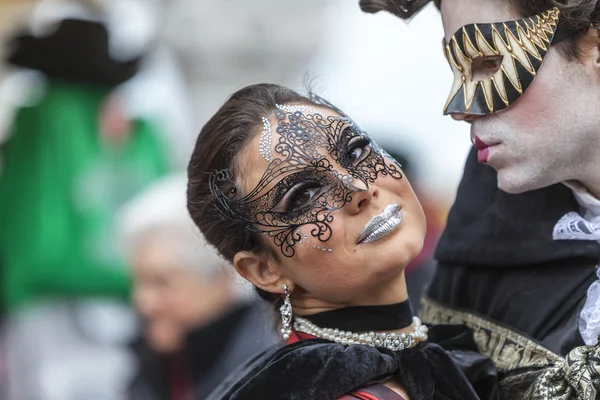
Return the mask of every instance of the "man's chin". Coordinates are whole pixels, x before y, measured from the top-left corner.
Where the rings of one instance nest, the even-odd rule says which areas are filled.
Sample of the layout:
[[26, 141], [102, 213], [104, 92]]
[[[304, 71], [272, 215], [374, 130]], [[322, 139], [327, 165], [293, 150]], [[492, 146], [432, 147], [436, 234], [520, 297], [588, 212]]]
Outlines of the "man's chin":
[[512, 173], [501, 168], [498, 172], [498, 188], [503, 191], [509, 194], [520, 194], [538, 189], [544, 186], [544, 185], [536, 181], [532, 176], [522, 173]]

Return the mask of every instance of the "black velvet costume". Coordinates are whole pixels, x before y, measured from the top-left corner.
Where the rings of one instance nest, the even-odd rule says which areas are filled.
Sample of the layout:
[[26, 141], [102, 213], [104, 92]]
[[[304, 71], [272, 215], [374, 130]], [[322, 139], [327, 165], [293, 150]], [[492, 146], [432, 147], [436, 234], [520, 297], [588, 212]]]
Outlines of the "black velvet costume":
[[[327, 340], [316, 338], [303, 340], [270, 350], [250, 361], [226, 381], [208, 399], [215, 399], [328, 399], [335, 400], [356, 389], [379, 383], [393, 378], [403, 386], [411, 399], [455, 399], [474, 400], [480, 398], [497, 399], [496, 372], [491, 360], [479, 354], [470, 330], [464, 327], [449, 327], [439, 326], [431, 329], [429, 334], [432, 339], [442, 338], [441, 346], [430, 342], [422, 343], [413, 348], [395, 352], [388, 349], [363, 345], [343, 345]], [[360, 306], [356, 310], [346, 309], [319, 314], [309, 317], [313, 321], [331, 321], [326, 326], [345, 328], [351, 323], [358, 331], [368, 331], [367, 326], [391, 323], [368, 313], [361, 313]], [[357, 318], [347, 318], [354, 311]], [[470, 379], [479, 393], [469, 383]]]
[[[437, 248], [438, 269], [424, 301], [421, 316], [424, 323], [435, 324], [464, 323], [474, 330], [481, 352], [493, 357], [503, 379], [526, 369], [542, 370], [563, 363], [562, 358], [575, 348], [584, 344], [578, 329], [578, 319], [585, 300], [588, 287], [596, 278], [595, 267], [600, 259], [600, 244], [593, 241], [555, 241], [552, 237], [553, 227], [565, 213], [580, 210], [570, 190], [562, 184], [518, 195], [507, 194], [498, 189], [496, 173], [493, 169], [478, 163], [476, 149], [469, 155], [456, 201], [449, 215], [447, 226]], [[504, 385], [505, 398], [515, 399], [522, 395], [535, 378], [534, 374], [524, 380], [514, 379]], [[537, 360], [525, 355], [531, 353], [538, 354]]]

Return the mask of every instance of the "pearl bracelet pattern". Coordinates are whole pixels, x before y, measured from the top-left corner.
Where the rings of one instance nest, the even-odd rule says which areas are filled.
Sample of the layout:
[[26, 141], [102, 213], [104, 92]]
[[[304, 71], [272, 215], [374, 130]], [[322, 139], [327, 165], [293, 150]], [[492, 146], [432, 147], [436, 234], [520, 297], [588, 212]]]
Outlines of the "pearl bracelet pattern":
[[414, 331], [407, 333], [395, 333], [373, 332], [357, 333], [330, 328], [320, 328], [305, 318], [299, 317], [295, 317], [294, 329], [317, 337], [329, 340], [345, 345], [358, 344], [369, 345], [373, 347], [384, 347], [394, 351], [398, 351], [414, 347], [419, 343], [427, 340], [427, 334], [428, 330], [427, 326], [423, 325], [418, 317], [413, 317]]

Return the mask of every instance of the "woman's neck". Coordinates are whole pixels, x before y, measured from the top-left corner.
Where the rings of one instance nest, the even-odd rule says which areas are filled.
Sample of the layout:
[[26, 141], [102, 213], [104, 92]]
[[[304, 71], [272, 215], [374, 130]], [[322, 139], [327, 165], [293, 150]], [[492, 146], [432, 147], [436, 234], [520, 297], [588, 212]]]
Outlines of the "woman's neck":
[[385, 332], [406, 333], [414, 331], [413, 314], [406, 290], [406, 283], [403, 272], [393, 279], [388, 280], [385, 285], [378, 285], [371, 290], [348, 301], [337, 303], [328, 302], [306, 295], [302, 297], [301, 293], [295, 300], [292, 296], [293, 314], [296, 316], [301, 316], [309, 320], [317, 326], [325, 328], [335, 328], [346, 331], [359, 332], [367, 332], [372, 331]]
[[408, 295], [404, 271], [389, 279], [385, 283], [376, 285], [368, 290], [342, 302], [332, 302], [317, 298], [309, 293], [300, 290], [292, 295], [292, 302], [294, 315], [305, 316], [343, 308], [361, 306], [373, 306], [394, 304], [403, 302], [408, 299]]

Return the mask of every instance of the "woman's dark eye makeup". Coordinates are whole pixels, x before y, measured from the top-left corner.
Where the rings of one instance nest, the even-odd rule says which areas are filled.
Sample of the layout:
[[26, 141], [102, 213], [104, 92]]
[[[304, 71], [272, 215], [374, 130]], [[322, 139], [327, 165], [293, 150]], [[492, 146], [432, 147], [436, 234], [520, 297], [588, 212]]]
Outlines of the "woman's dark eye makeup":
[[355, 166], [359, 163], [364, 160], [369, 153], [371, 142], [370, 138], [364, 135], [359, 135], [361, 136], [356, 136], [349, 140], [346, 147], [346, 153], [347, 157], [351, 164]]
[[[306, 179], [292, 185], [283, 196], [276, 208], [281, 212], [287, 213], [301, 210], [307, 207], [315, 201], [326, 189], [326, 185], [317, 180], [310, 179]], [[347, 143], [344, 151], [349, 162], [355, 166], [364, 160], [370, 152], [371, 140], [368, 136], [362, 135], [352, 137]]]
[[[280, 194], [275, 196], [276, 204], [272, 210], [281, 213], [286, 213], [297, 212], [310, 207], [329, 187], [327, 183], [315, 177], [311, 177], [309, 173], [303, 172], [293, 176], [289, 176], [277, 185], [281, 188], [276, 191]], [[355, 167], [366, 158], [371, 152], [371, 147], [372, 141], [367, 135], [354, 131], [356, 135], [342, 141], [341, 145], [342, 149], [340, 152], [344, 155], [340, 161], [342, 165], [347, 164], [345, 168]], [[346, 138], [352, 134], [350, 131]]]
[[323, 189], [322, 183], [315, 181], [304, 181], [292, 186], [288, 192], [285, 195], [283, 199], [285, 212], [290, 212], [297, 211], [307, 206], [322, 193]]

